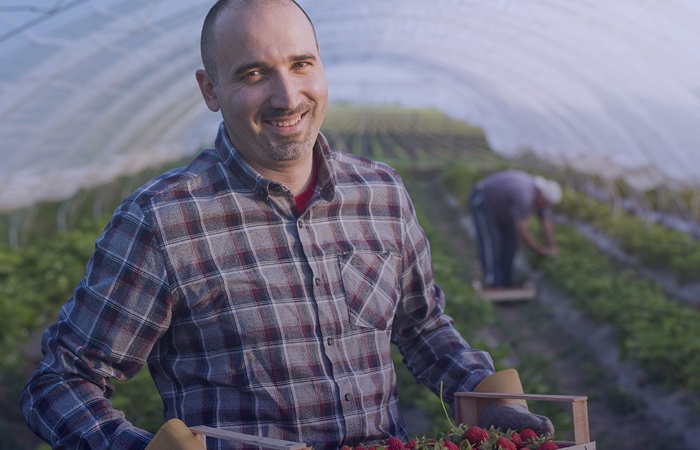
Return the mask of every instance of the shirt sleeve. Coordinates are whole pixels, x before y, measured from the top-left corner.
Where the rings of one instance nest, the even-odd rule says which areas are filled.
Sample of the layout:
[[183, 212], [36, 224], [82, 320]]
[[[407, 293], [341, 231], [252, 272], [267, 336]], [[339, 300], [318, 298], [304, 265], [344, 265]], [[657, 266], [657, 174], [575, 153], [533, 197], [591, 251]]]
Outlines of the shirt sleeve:
[[434, 284], [433, 271], [428, 241], [423, 231], [419, 225], [407, 193], [405, 193], [406, 229], [403, 244], [403, 256], [404, 266], [401, 280], [402, 297], [397, 308], [391, 340], [398, 346], [407, 367], [416, 379], [438, 395], [442, 384], [442, 399], [448, 404], [452, 405], [455, 392], [472, 391], [481, 380], [494, 372], [492, 359], [488, 352], [472, 348], [454, 327], [452, 318], [444, 313], [445, 299], [444, 293], [438, 285]]
[[169, 326], [170, 297], [163, 259], [154, 235], [139, 206], [131, 202], [124, 202], [117, 211], [103, 233], [96, 242], [96, 249], [87, 265], [86, 276], [78, 285], [73, 296], [61, 309], [58, 321], [44, 332], [42, 340], [43, 360], [26, 385], [21, 397], [22, 410], [28, 427], [55, 448], [90, 448], [135, 449], [144, 448], [152, 438], [151, 434], [132, 425], [108, 400], [114, 389], [110, 379], [127, 380], [133, 377], [143, 365], [154, 344]]

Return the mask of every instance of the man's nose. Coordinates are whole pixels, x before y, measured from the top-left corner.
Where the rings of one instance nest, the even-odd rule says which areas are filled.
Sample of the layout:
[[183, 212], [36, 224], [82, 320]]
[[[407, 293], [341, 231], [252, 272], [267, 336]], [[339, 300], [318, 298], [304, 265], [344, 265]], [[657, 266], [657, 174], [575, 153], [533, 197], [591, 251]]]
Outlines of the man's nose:
[[271, 106], [277, 109], [293, 109], [298, 106], [300, 99], [300, 80], [292, 74], [278, 74], [273, 78], [271, 97]]

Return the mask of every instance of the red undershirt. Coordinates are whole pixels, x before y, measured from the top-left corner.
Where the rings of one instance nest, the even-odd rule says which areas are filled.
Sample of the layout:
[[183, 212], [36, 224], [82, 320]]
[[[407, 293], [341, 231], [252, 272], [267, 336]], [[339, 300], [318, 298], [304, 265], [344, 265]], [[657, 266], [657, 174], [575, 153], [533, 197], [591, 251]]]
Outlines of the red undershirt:
[[299, 212], [303, 211], [311, 197], [314, 191], [317, 179], [317, 171], [316, 156], [315, 153], [312, 162], [312, 177], [308, 185], [304, 191], [298, 195], [294, 197], [297, 208]]

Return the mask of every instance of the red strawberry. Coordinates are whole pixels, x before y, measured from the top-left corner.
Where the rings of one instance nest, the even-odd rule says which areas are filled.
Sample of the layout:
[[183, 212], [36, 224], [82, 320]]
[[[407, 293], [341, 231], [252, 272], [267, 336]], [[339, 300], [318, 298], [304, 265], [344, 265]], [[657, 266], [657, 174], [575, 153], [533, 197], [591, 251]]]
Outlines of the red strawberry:
[[449, 441], [450, 440], [445, 440], [444, 443], [445, 448], [448, 450], [459, 450], [459, 446], [453, 442]]
[[510, 435], [510, 440], [515, 444], [518, 449], [522, 448], [523, 444], [522, 439], [519, 433], [515, 431], [512, 431]]
[[497, 444], [497, 448], [499, 448], [503, 450], [517, 450], [517, 448], [515, 444], [505, 436], [500, 436], [502, 437], [499, 437], [496, 443]]
[[555, 450], [559, 449], [558, 445], [555, 442], [551, 441], [545, 441], [539, 446], [537, 450]]
[[476, 426], [471, 426], [466, 430], [465, 434], [465, 438], [474, 446], [479, 445], [483, 440], [488, 439], [489, 435], [487, 430], [483, 428]]
[[524, 429], [519, 433], [521, 440], [523, 444], [527, 444], [532, 442], [538, 439], [539, 437], [536, 432], [531, 429], [527, 428], [525, 429]]
[[404, 445], [405, 449], [409, 450], [413, 450], [417, 446], [417, 442], [414, 438], [413, 440], [410, 440]]
[[404, 450], [404, 445], [402, 440], [397, 437], [390, 437], [386, 442], [386, 446], [387, 450]]
[[343, 445], [341, 448], [341, 450], [352, 450], [352, 447], [351, 447], [347, 445]]

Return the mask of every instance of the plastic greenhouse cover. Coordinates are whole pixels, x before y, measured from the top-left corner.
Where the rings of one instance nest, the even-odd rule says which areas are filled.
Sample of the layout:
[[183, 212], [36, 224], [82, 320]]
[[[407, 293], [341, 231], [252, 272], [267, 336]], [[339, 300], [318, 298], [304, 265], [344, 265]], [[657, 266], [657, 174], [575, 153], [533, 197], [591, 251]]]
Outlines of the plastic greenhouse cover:
[[[507, 157], [529, 150], [558, 165], [608, 177], [623, 177], [639, 190], [660, 186], [700, 189], [700, 3], [695, 0], [430, 0], [299, 0], [315, 23], [328, 78], [331, 101], [437, 107], [452, 117], [482, 127], [492, 148]], [[211, 0], [6, 0], [0, 6], [0, 211], [44, 200], [67, 198], [80, 189], [193, 153], [212, 142], [219, 117], [205, 108], [193, 75], [199, 66], [199, 32]]]

